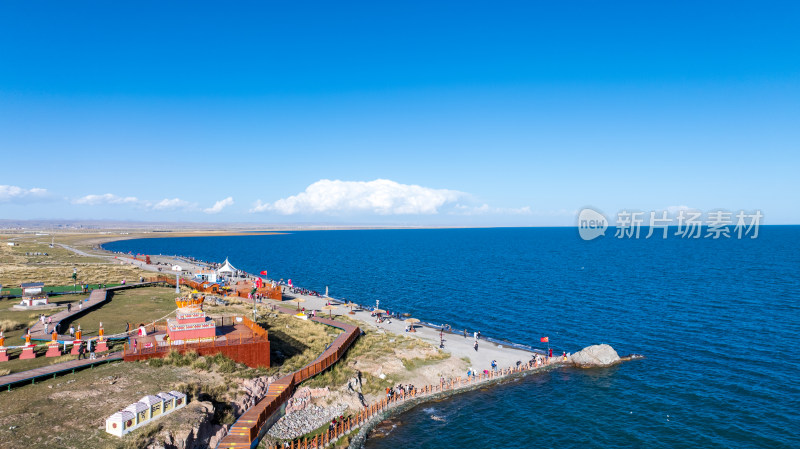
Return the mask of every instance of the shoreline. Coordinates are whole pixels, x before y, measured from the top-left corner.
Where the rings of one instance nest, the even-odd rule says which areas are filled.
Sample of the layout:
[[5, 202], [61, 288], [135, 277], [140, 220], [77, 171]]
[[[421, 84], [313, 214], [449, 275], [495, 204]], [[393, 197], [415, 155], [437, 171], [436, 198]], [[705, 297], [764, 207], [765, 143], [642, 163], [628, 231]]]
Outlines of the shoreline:
[[[480, 340], [501, 346], [505, 345], [518, 350], [543, 355], [544, 351], [534, 348], [529, 345], [514, 342], [510, 340], [488, 336], [481, 335]], [[107, 243], [118, 241], [154, 238], [163, 238], [167, 236], [113, 236], [122, 238], [112, 238], [98, 244], [100, 249], [96, 250], [105, 254], [97, 256], [99, 257], [110, 256], [115, 258], [118, 254], [104, 248], [100, 245]], [[347, 301], [333, 297], [321, 295], [317, 297], [295, 293], [284, 292], [284, 294], [303, 297], [307, 301], [310, 299], [323, 299], [335, 302], [344, 307]], [[285, 235], [289, 232], [272, 232], [256, 234], [242, 234], [234, 232], [229, 234], [224, 233], [209, 235], [222, 237], [244, 235]], [[159, 257], [179, 259], [185, 263], [189, 263], [197, 265], [206, 265], [203, 261], [186, 259], [187, 255], [176, 255], [172, 256], [164, 255]], [[444, 334], [452, 336], [458, 336], [462, 335], [451, 328], [444, 330]], [[432, 329], [439, 329], [435, 324], [427, 322], [420, 322], [419, 325]], [[192, 237], [197, 235], [172, 235], [168, 237], [182, 238], [183, 237]], [[249, 278], [256, 278], [257, 276], [251, 273], [241, 270]], [[403, 332], [392, 332], [398, 335], [403, 335]], [[435, 229], [433, 228], [419, 228], [422, 229]], [[296, 286], [299, 289], [304, 287]], [[355, 303], [360, 306], [363, 304]], [[284, 285], [283, 288], [289, 288]]]
[[500, 377], [479, 381], [452, 389], [416, 398], [406, 400], [379, 413], [359, 427], [357, 432], [351, 439], [348, 449], [362, 449], [369, 438], [370, 432], [383, 422], [403, 414], [420, 405], [454, 397], [458, 395], [483, 388], [496, 387], [529, 376], [541, 374], [546, 372], [565, 367], [565, 363], [555, 363], [508, 374]]
[[[490, 361], [497, 360], [498, 367], [514, 367], [516, 362], [525, 364], [537, 354], [543, 354], [542, 350], [536, 350], [526, 345], [520, 345], [509, 341], [487, 340], [483, 335], [480, 340], [482, 350], [473, 352], [471, 346], [471, 335], [462, 338], [462, 334], [445, 332], [446, 342], [445, 350], [454, 358], [467, 358], [467, 367], [475, 371], [476, 366], [480, 368], [488, 367]], [[557, 356], [551, 363], [520, 372], [516, 372], [497, 378], [484, 379], [448, 390], [405, 401], [380, 412], [361, 425], [350, 447], [357, 448], [363, 445], [372, 429], [391, 417], [401, 414], [419, 404], [433, 400], [452, 396], [479, 388], [493, 386], [520, 376], [542, 372], [564, 366]], [[401, 318], [395, 318], [393, 323], [373, 323], [369, 311], [361, 311], [353, 314], [341, 313], [346, 316], [362, 323], [364, 327], [396, 336], [411, 336], [427, 342], [435, 347], [440, 338], [439, 329], [421, 325], [417, 332], [409, 333], [402, 330], [405, 325]], [[287, 286], [283, 286], [285, 297], [303, 298], [305, 309], [323, 312], [322, 307], [325, 303], [337, 304], [341, 309], [345, 302], [336, 298], [311, 296], [292, 292]], [[257, 277], [247, 272], [242, 272], [249, 280]], [[182, 259], [193, 256], [177, 255], [172, 257]], [[108, 254], [115, 254], [105, 249], [101, 249]], [[131, 238], [147, 238], [139, 235]], [[274, 302], [281, 305], [287, 301]], [[201, 261], [192, 262], [201, 265]]]

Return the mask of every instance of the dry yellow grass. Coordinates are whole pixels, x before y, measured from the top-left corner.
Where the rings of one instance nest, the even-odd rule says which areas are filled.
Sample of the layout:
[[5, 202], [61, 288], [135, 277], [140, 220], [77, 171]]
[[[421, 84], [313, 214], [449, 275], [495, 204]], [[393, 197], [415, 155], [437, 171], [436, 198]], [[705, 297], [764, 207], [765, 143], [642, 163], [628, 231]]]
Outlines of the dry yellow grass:
[[[78, 283], [118, 283], [123, 279], [132, 280], [137, 279], [141, 276], [149, 277], [153, 274], [136, 267], [104, 258], [81, 256], [60, 247], [49, 248], [49, 244], [40, 242], [23, 240], [18, 245], [13, 247], [5, 245], [0, 246], [0, 285], [8, 287], [15, 287], [24, 282], [43, 282], [47, 285], [69, 285], [73, 284], [72, 274], [75, 267], [78, 271]], [[25, 253], [48, 253], [48, 256], [32, 256]]]
[[20, 329], [24, 327], [24, 324], [20, 322], [7, 319], [3, 319], [5, 320], [0, 321], [0, 331], [7, 332]]

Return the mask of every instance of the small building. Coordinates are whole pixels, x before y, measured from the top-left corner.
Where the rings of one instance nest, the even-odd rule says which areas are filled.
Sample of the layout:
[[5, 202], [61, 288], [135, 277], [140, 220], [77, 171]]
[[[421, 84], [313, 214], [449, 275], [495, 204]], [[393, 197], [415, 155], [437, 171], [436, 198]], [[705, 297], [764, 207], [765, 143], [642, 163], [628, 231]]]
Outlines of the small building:
[[182, 408], [186, 405], [186, 395], [177, 391], [171, 391], [168, 393], [162, 392], [155, 395], [149, 395], [145, 396], [139, 401], [128, 406], [124, 409], [109, 416], [106, 420], [106, 432], [116, 436], [121, 437], [128, 433], [161, 417]]
[[217, 272], [213, 270], [200, 270], [195, 273], [195, 278], [199, 280], [199, 282], [204, 282], [217, 283]]
[[22, 300], [20, 304], [26, 307], [48, 305], [49, 301], [48, 295], [44, 291], [44, 283], [40, 282], [34, 282], [32, 283], [24, 283], [20, 285], [22, 292]]

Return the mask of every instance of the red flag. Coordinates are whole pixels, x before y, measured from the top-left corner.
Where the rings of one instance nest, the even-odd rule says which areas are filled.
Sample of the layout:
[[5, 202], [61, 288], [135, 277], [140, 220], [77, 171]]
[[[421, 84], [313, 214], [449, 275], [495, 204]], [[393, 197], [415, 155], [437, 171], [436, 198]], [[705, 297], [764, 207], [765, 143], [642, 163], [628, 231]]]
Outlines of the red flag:
[[265, 276], [267, 275], [267, 271], [265, 270], [264, 270], [260, 272], [260, 274]]
[[541, 337], [540, 340], [542, 342], [549, 342], [549, 337]]

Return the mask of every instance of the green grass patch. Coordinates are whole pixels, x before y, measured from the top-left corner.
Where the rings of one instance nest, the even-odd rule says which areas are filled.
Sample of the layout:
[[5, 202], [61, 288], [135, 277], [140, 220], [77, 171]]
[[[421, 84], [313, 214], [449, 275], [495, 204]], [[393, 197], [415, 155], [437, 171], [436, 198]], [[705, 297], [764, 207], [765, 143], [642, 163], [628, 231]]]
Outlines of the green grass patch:
[[97, 308], [77, 317], [70, 322], [66, 321], [62, 323], [62, 332], [72, 324], [81, 324], [85, 336], [97, 335], [100, 321], [102, 322], [107, 335], [124, 332], [126, 327], [126, 323], [130, 323], [132, 328], [142, 323], [148, 323], [162, 318], [176, 309], [174, 288], [162, 287], [143, 287], [122, 290], [117, 292], [109, 292], [110, 297], [109, 301]]

